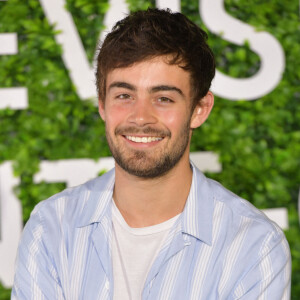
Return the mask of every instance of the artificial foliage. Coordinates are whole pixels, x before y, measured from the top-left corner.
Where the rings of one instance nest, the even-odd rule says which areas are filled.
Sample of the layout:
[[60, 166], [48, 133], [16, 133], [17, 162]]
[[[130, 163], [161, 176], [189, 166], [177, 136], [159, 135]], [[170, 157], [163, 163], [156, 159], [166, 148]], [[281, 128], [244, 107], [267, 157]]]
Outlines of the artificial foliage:
[[[300, 299], [300, 236], [297, 203], [300, 180], [300, 86], [300, 67], [299, 1], [295, 0], [286, 3], [280, 0], [224, 0], [226, 11], [234, 17], [247, 23], [259, 30], [268, 31], [280, 42], [285, 52], [286, 66], [281, 82], [274, 90], [264, 97], [251, 101], [231, 101], [216, 97], [213, 112], [205, 124], [193, 134], [191, 151], [212, 151], [219, 154], [222, 170], [219, 174], [211, 173], [209, 175], [237, 194], [247, 199], [259, 208], [287, 207], [289, 214], [289, 228], [285, 233], [290, 245], [292, 256], [292, 300]], [[54, 36], [59, 33], [54, 26], [50, 25], [38, 0], [11, 0], [0, 3], [0, 32], [18, 32], [18, 54], [0, 56], [0, 88], [23, 86], [28, 88], [29, 100], [29, 108], [25, 110], [0, 109], [0, 163], [9, 160], [14, 161], [14, 171], [21, 181], [14, 191], [22, 202], [24, 224], [27, 221], [34, 205], [65, 187], [63, 183], [33, 183], [33, 176], [39, 169], [40, 160], [54, 160], [70, 158], [91, 158], [96, 159], [111, 155], [106, 143], [104, 126], [92, 101], [82, 101], [77, 95], [61, 57], [62, 49], [55, 41]], [[100, 31], [104, 29], [103, 20], [109, 4], [107, 0], [66, 0], [66, 8], [71, 12], [89, 59], [92, 62]], [[242, 48], [208, 32], [210, 45], [216, 54], [217, 66], [219, 70], [233, 77], [248, 77], [256, 73], [260, 66], [259, 57], [250, 50], [247, 40]], [[199, 14], [199, 0], [181, 0], [181, 9], [190, 19], [205, 28]], [[155, 1], [137, 0], [127, 0], [131, 11], [155, 6]], [[0, 285], [0, 299], [9, 299], [9, 291]]]

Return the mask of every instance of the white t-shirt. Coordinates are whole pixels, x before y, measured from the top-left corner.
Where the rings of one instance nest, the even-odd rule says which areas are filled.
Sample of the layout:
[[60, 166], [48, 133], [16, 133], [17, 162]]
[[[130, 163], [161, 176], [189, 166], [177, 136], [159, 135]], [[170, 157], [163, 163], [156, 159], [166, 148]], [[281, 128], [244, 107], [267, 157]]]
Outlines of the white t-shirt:
[[131, 228], [126, 222], [113, 201], [112, 214], [113, 230], [112, 251], [114, 286], [114, 300], [140, 300], [144, 284], [148, 273], [159, 251], [164, 240], [170, 229], [180, 215], [178, 215], [162, 223], [152, 226], [140, 228]]

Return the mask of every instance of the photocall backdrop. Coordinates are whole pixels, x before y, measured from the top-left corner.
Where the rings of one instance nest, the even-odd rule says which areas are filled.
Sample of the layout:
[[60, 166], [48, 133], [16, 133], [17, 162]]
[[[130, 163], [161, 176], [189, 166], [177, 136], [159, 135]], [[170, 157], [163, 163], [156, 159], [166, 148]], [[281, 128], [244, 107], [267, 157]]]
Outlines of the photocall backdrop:
[[277, 0], [134, 0], [27, 0], [1, 0], [0, 5], [0, 299], [9, 299], [13, 275], [13, 261], [22, 228], [36, 204], [68, 186], [79, 184], [110, 169], [114, 165], [105, 138], [104, 124], [99, 117], [96, 105], [96, 91], [93, 75], [93, 62], [96, 46], [113, 23], [130, 11], [152, 7], [169, 7], [174, 11], [181, 11], [208, 32], [210, 45], [215, 53], [217, 62], [217, 73], [211, 88], [216, 96], [214, 109], [207, 122], [194, 132], [191, 146], [192, 158], [208, 176], [217, 180], [237, 194], [247, 199], [279, 223], [285, 231], [292, 253], [292, 299], [300, 299], [300, 239], [298, 205], [300, 178], [300, 109], [298, 104], [300, 97], [300, 21], [298, 0], [285, 1]]

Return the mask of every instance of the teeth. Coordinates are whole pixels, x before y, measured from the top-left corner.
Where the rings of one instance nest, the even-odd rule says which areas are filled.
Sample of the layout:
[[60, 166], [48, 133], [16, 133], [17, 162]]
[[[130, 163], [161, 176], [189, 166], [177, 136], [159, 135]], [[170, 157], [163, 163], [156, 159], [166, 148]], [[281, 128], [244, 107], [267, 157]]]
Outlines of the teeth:
[[137, 143], [149, 143], [155, 141], [159, 141], [163, 139], [159, 137], [142, 137], [130, 136], [126, 136], [127, 139]]

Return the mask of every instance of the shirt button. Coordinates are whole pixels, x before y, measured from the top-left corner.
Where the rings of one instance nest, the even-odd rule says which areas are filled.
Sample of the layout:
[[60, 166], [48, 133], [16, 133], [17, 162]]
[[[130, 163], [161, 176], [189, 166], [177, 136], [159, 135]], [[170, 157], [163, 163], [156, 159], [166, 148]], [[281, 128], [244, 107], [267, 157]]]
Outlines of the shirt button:
[[110, 286], [109, 281], [107, 281], [106, 280], [105, 285], [105, 287], [108, 291]]

